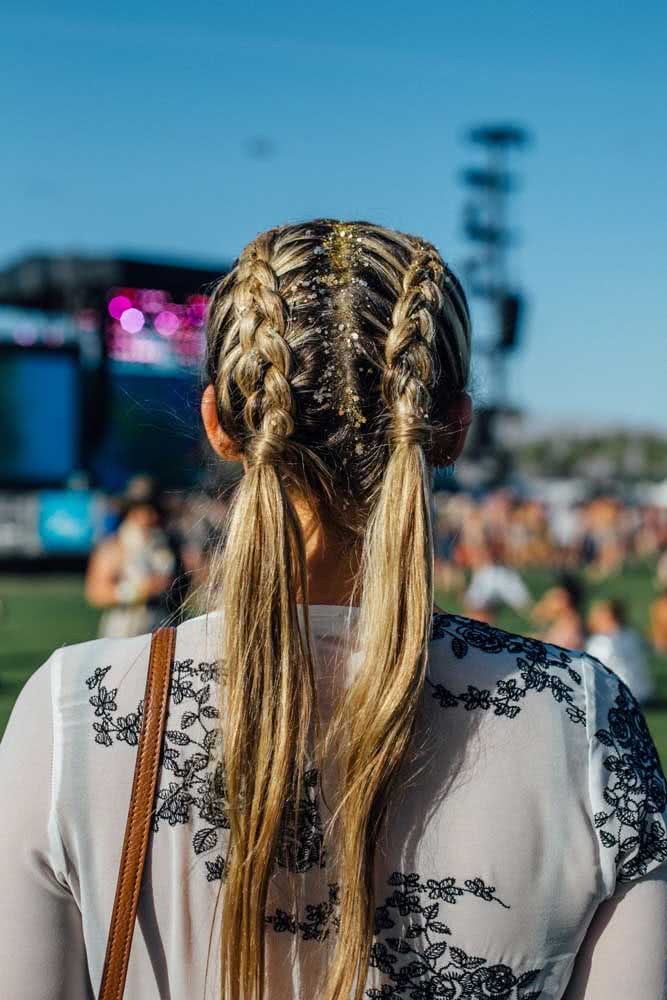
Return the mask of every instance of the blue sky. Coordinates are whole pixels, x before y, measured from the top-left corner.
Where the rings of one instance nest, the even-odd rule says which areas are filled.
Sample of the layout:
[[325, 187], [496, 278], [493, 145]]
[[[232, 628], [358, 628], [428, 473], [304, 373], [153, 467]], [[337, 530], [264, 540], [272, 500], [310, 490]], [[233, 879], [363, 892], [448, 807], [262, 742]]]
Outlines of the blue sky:
[[[481, 121], [519, 121], [535, 133], [533, 145], [514, 159], [523, 182], [514, 202], [514, 218], [523, 238], [512, 268], [531, 301], [523, 349], [510, 366], [510, 397], [538, 420], [628, 423], [666, 429], [667, 201], [666, 186], [667, 8], [659, 3], [522, 2], [313, 4], [128, 2], [105, 5], [75, 0], [58, 5], [4, 0], [0, 17], [0, 106], [4, 139], [0, 168], [0, 265], [26, 252], [42, 249], [155, 253], [199, 260], [229, 260], [254, 233], [274, 223], [322, 215], [370, 219], [430, 237], [455, 269], [467, 255], [460, 228], [464, 193], [457, 174], [477, 154], [465, 141], [466, 128]], [[482, 403], [490, 392], [483, 363], [474, 366], [474, 396]], [[271, 156], [253, 158], [247, 150], [257, 136], [272, 143]], [[485, 310], [475, 305], [476, 334], [485, 337]]]

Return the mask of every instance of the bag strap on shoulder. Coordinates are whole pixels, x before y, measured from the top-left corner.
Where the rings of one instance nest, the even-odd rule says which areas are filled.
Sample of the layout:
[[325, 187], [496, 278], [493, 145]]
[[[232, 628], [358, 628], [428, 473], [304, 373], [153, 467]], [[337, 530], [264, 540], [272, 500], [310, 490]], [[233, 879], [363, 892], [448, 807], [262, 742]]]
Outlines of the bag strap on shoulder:
[[141, 884], [148, 845], [156, 791], [162, 742], [166, 721], [171, 672], [175, 647], [176, 629], [172, 627], [155, 629], [152, 636], [143, 710], [143, 717], [137, 752], [132, 788], [102, 977], [99, 1000], [122, 1000], [127, 972]]

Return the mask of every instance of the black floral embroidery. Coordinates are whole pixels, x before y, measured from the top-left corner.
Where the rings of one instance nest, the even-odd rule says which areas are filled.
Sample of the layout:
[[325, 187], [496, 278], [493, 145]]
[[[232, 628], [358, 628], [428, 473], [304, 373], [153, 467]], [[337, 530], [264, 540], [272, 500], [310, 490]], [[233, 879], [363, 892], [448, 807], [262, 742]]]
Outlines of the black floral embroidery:
[[[218, 709], [211, 702], [219, 675], [218, 664], [188, 659], [174, 662], [170, 694], [172, 706], [182, 706], [180, 719], [172, 708], [161, 756], [163, 779], [158, 791], [153, 823], [155, 833], [165, 823], [171, 827], [193, 821], [192, 845], [196, 855], [204, 855], [219, 850], [222, 845], [222, 832], [230, 828], [224, 808], [226, 797], [223, 768], [220, 762], [213, 764], [213, 751], [219, 746]], [[278, 865], [296, 873], [326, 865], [318, 797], [319, 777], [316, 769], [305, 772], [297, 824], [293, 803], [288, 803], [283, 820], [283, 829], [276, 859]], [[137, 746], [143, 715], [143, 701], [128, 715], [116, 715], [118, 689], [108, 689], [103, 683], [111, 666], [95, 669], [85, 683], [93, 693], [88, 700], [95, 711], [93, 726], [96, 742], [109, 748], [115, 741]], [[224, 879], [225, 865], [223, 854], [216, 853], [213, 860], [206, 860], [206, 876], [209, 881]]]
[[[566, 712], [572, 723], [585, 725], [585, 712], [576, 702], [575, 693], [582, 681], [581, 675], [573, 666], [573, 658], [568, 651], [560, 647], [552, 647], [537, 639], [506, 632], [489, 624], [448, 613], [438, 613], [433, 616], [431, 640], [450, 638], [452, 651], [458, 659], [464, 658], [472, 647], [491, 654], [506, 652], [517, 654], [516, 663], [521, 679], [521, 684], [514, 678], [498, 680], [494, 690], [480, 689], [470, 683], [466, 690], [458, 693], [452, 692], [444, 685], [427, 679], [427, 683], [432, 690], [432, 696], [444, 708], [463, 706], [467, 711], [493, 709], [494, 715], [515, 718], [521, 711], [521, 703], [530, 691], [548, 691], [556, 701], [566, 704]], [[566, 680], [551, 671], [555, 669], [565, 672]], [[551, 655], [551, 648], [557, 650], [557, 655]]]
[[[92, 676], [86, 679], [86, 684], [91, 690], [99, 686], [101, 682], [111, 668], [111, 664], [104, 667], [100, 667], [96, 668]], [[97, 702], [91, 702], [91, 704], [97, 704]]]
[[429, 879], [423, 884], [418, 873], [394, 873], [389, 880], [390, 885], [399, 887], [387, 901], [386, 905], [396, 907], [402, 916], [414, 912], [421, 913], [420, 894], [427, 894], [430, 900], [440, 900], [452, 905], [456, 903], [458, 898], [466, 893], [486, 900], [498, 902], [502, 907], [510, 908], [495, 895], [495, 886], [487, 886], [481, 878], [467, 879], [462, 886], [458, 885], [454, 877], [447, 877], [439, 880]]
[[111, 713], [117, 710], [116, 698], [118, 693], [116, 688], [109, 690], [102, 682], [111, 667], [110, 665], [103, 668], [97, 668], [92, 676], [86, 679], [86, 683], [90, 690], [96, 691], [88, 700], [95, 710], [95, 716], [102, 720], [98, 722], [93, 722], [96, 742], [102, 745], [111, 746], [113, 742], [113, 735], [119, 741], [136, 746], [143, 716], [143, 700], [139, 704], [136, 711], [126, 716], [119, 715], [114, 719]]
[[[608, 849], [616, 849], [615, 860], [618, 881], [627, 881], [647, 873], [649, 863], [667, 861], [667, 836], [664, 815], [667, 804], [667, 784], [657, 752], [642, 711], [633, 694], [621, 680], [613, 675], [618, 685], [618, 692], [608, 714], [608, 728], [596, 731], [594, 739], [612, 751], [603, 759], [604, 766], [609, 773], [609, 779], [603, 794], [609, 809], [595, 814], [594, 821], [602, 844]], [[613, 672], [601, 664], [606, 673]]]
[[329, 883], [328, 888], [328, 897], [326, 901], [315, 904], [306, 905], [305, 919], [299, 921], [297, 916], [289, 913], [279, 908], [272, 914], [267, 915], [266, 920], [267, 924], [271, 926], [275, 932], [288, 932], [292, 934], [299, 934], [303, 941], [324, 941], [328, 936], [331, 928], [338, 929], [339, 921], [337, 910], [339, 903], [339, 888], [337, 883]]
[[[542, 991], [534, 988], [541, 969], [517, 973], [505, 964], [488, 965], [486, 958], [470, 955], [444, 938], [453, 934], [440, 913], [441, 904], [454, 905], [465, 894], [509, 908], [495, 893], [495, 887], [488, 885], [479, 877], [465, 880], [461, 885], [456, 878], [424, 879], [417, 873], [394, 872], [388, 884], [394, 890], [375, 911], [375, 940], [372, 947], [370, 964], [389, 980], [365, 992], [368, 1000], [453, 1000], [458, 997], [473, 1000], [537, 1000]], [[330, 883], [328, 900], [315, 906], [307, 906], [305, 920], [279, 909], [266, 918], [274, 931], [298, 934], [304, 940], [324, 940], [332, 927], [338, 928], [338, 886]]]
[[322, 823], [319, 806], [318, 790], [319, 786], [319, 771], [313, 768], [305, 772], [301, 797], [299, 802], [298, 817], [295, 811], [293, 801], [288, 801], [283, 817], [281, 838], [276, 857], [276, 864], [293, 872], [302, 873], [316, 867], [324, 868], [326, 864]]
[[223, 880], [225, 875], [225, 859], [219, 854], [214, 861], [206, 861], [207, 875], [207, 880], [210, 881]]

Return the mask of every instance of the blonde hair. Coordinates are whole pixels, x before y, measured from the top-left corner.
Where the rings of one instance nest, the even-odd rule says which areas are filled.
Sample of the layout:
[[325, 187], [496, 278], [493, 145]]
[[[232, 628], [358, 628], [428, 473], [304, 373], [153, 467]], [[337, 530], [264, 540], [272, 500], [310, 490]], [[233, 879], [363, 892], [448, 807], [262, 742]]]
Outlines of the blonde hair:
[[[215, 388], [219, 421], [248, 464], [234, 500], [224, 550], [213, 568], [211, 588], [223, 610], [224, 723], [222, 735], [226, 810], [231, 827], [226, 863], [221, 947], [223, 999], [260, 1000], [264, 995], [264, 939], [268, 890], [288, 812], [293, 820], [310, 754], [334, 746], [339, 754], [341, 782], [334, 819], [341, 824], [339, 921], [337, 942], [325, 988], [326, 1000], [360, 999], [363, 994], [374, 929], [373, 863], [375, 847], [396, 775], [409, 746], [425, 674], [433, 601], [430, 466], [448, 462], [441, 445], [451, 402], [464, 391], [469, 375], [470, 325], [463, 289], [431, 243], [368, 223], [319, 220], [269, 230], [251, 242], [213, 292], [208, 319], [208, 375]], [[320, 743], [308, 617], [308, 588], [304, 542], [294, 503], [297, 498], [351, 545], [364, 545], [357, 590], [360, 600], [357, 637], [363, 661], [330, 724], [323, 749]]]

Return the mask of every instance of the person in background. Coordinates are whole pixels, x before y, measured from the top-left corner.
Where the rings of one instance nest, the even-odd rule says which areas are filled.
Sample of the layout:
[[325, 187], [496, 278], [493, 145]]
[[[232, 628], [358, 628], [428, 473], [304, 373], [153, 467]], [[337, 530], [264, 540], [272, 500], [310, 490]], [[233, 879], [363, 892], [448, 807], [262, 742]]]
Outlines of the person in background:
[[434, 510], [433, 517], [435, 542], [434, 561], [434, 583], [437, 591], [454, 595], [461, 601], [466, 585], [466, 575], [463, 566], [459, 565], [455, 558], [456, 549], [461, 531], [456, 519], [456, 513], [452, 516], [449, 508], [455, 508], [456, 502], [452, 495], [439, 492], [434, 495]]
[[664, 589], [658, 595], [651, 604], [649, 612], [650, 618], [650, 630], [651, 638], [655, 651], [659, 654], [663, 655], [667, 654], [667, 584]]
[[592, 499], [588, 507], [588, 524], [594, 545], [594, 556], [587, 568], [587, 575], [592, 579], [605, 579], [622, 568], [624, 555], [622, 541], [622, 506], [619, 500], [612, 496], [603, 495]]
[[583, 589], [577, 577], [565, 571], [560, 576], [556, 584], [547, 590], [537, 603], [532, 607], [531, 618], [537, 624], [547, 627], [542, 637], [543, 641], [571, 649], [584, 649], [585, 634], [582, 609], [583, 601]]
[[588, 614], [588, 627], [590, 635], [586, 643], [585, 650], [615, 672], [630, 689], [639, 703], [646, 703], [655, 692], [655, 683], [648, 666], [645, 641], [638, 631], [627, 624], [625, 607], [621, 600], [613, 598], [594, 601]]
[[553, 504], [549, 511], [550, 530], [556, 549], [556, 558], [560, 561], [561, 565], [570, 566], [576, 562], [582, 534], [581, 511], [581, 503], [572, 503], [562, 502]]
[[469, 585], [464, 595], [465, 614], [476, 620], [491, 622], [502, 605], [508, 605], [519, 613], [528, 611], [532, 603], [531, 596], [518, 571], [514, 568], [503, 564], [498, 553], [493, 546], [481, 548], [477, 554], [478, 562]]
[[659, 553], [656, 565], [655, 578], [656, 587], [667, 589], [667, 545]]
[[182, 602], [184, 577], [178, 546], [168, 530], [160, 499], [149, 477], [135, 477], [120, 500], [122, 515], [118, 529], [98, 545], [91, 555], [85, 578], [85, 596], [92, 605], [103, 610], [99, 627], [100, 637], [126, 637], [140, 635], [150, 631], [163, 621], [175, 617]]

